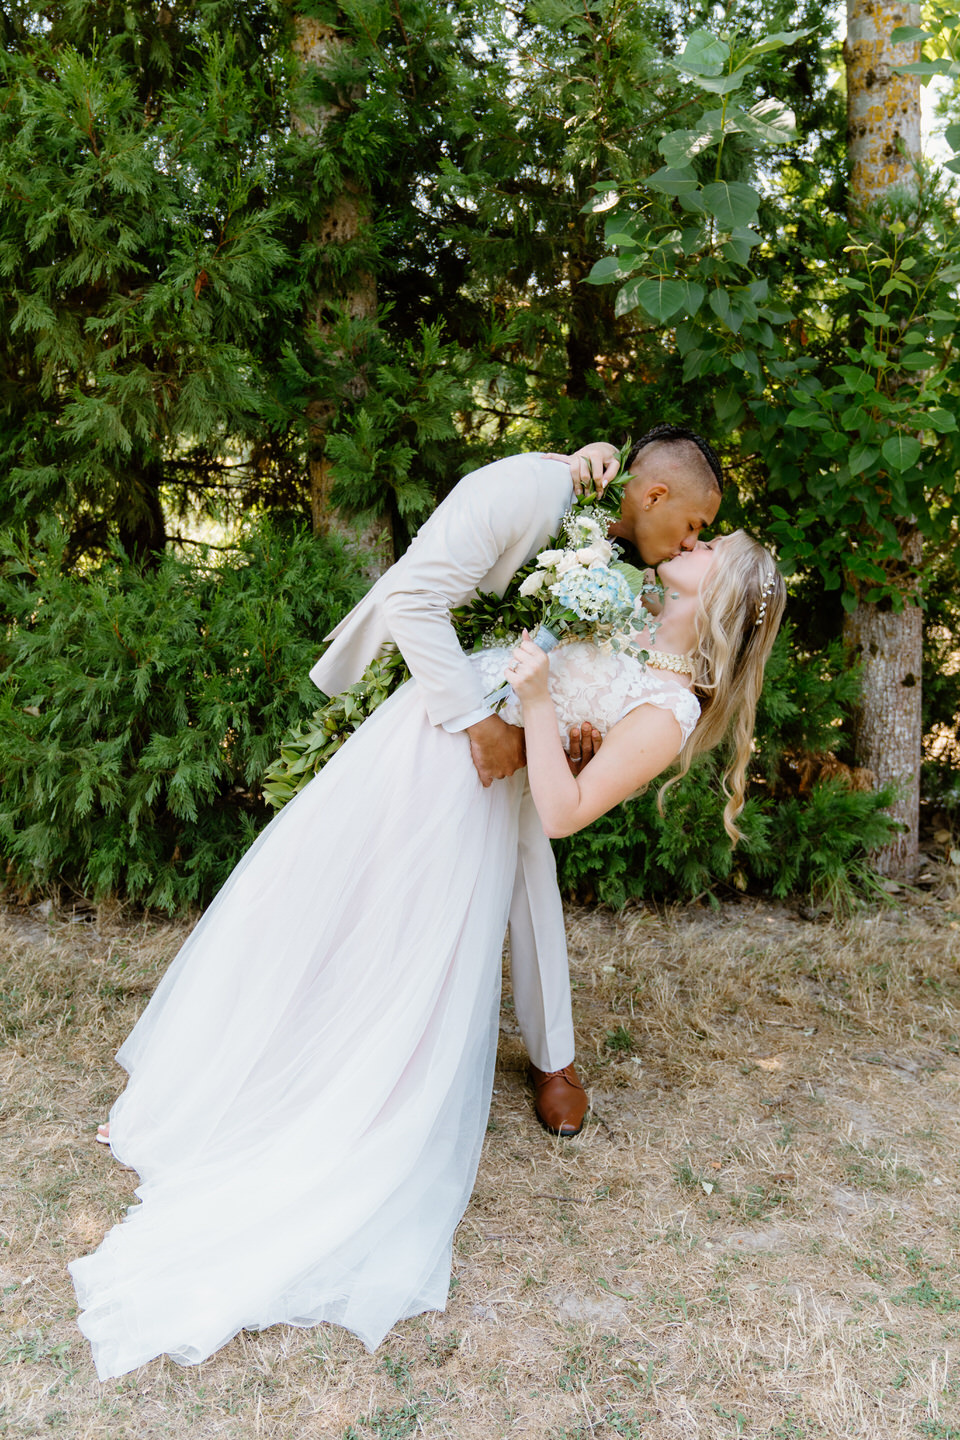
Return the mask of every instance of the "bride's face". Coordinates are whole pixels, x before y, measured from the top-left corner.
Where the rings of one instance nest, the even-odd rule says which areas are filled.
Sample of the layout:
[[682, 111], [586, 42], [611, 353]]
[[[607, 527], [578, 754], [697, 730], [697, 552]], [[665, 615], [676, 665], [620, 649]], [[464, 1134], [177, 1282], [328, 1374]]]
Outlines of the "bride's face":
[[657, 574], [667, 593], [676, 592], [682, 598], [697, 597], [703, 584], [719, 559], [723, 545], [723, 536], [706, 542], [698, 541], [694, 548], [685, 551], [661, 563], [657, 568]]

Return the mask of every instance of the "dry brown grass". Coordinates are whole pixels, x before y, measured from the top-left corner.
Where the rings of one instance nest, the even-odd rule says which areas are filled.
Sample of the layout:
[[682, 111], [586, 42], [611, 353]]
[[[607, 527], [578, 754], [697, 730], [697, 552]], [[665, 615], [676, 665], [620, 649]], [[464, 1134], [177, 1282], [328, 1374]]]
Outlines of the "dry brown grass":
[[0, 1435], [93, 1437], [384, 1440], [420, 1435], [460, 1440], [726, 1437], [802, 1440], [819, 1436], [960, 1438], [960, 1278], [956, 1256], [960, 1220], [960, 904], [865, 915], [841, 926], [800, 921], [790, 910], [744, 904], [712, 912], [571, 912], [569, 919], [581, 1066], [594, 1106], [581, 1138], [554, 1142], [533, 1121], [522, 1053], [507, 999], [489, 1136], [474, 1198], [458, 1233], [449, 1309], [400, 1324], [374, 1357], [341, 1331], [278, 1329], [239, 1337], [204, 1366], [186, 1371], [162, 1360], [121, 1381], [98, 1384], [78, 1331], [66, 1260], [94, 1246], [131, 1199], [132, 1176], [93, 1143], [93, 1129], [120, 1086], [112, 1056], [186, 930], [102, 912], [86, 920], [10, 912], [0, 918], [0, 1075], [3, 1079], [0, 1388]]

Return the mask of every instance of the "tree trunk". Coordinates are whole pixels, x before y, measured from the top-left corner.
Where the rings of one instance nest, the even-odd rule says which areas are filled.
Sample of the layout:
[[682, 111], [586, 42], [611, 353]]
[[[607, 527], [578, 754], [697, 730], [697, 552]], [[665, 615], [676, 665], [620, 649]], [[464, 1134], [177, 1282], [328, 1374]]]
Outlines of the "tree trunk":
[[848, 122], [847, 145], [851, 168], [850, 183], [851, 210], [885, 198], [894, 190], [914, 187], [913, 167], [921, 152], [921, 89], [919, 77], [893, 74], [893, 66], [916, 62], [920, 57], [920, 43], [892, 44], [888, 36], [898, 26], [921, 26], [921, 7], [917, 4], [898, 4], [883, 0], [847, 0], [847, 34], [843, 49], [846, 70]]
[[153, 570], [158, 567], [166, 545], [165, 518], [161, 502], [160, 492], [164, 477], [162, 461], [145, 461], [139, 466], [131, 459], [126, 490], [116, 518], [119, 541], [128, 557], [142, 570]]
[[[326, 451], [326, 436], [339, 408], [336, 399], [319, 398], [308, 406], [309, 436], [308, 480], [313, 533], [328, 534], [334, 524], [329, 496], [335, 479]], [[345, 315], [352, 320], [372, 320], [376, 313], [376, 286], [372, 275], [363, 271], [352, 275], [348, 288], [341, 292], [316, 295], [307, 317], [322, 340], [332, 334], [338, 319]], [[329, 206], [318, 227], [317, 244], [325, 248], [354, 242], [368, 221], [368, 208], [358, 187], [348, 182], [336, 200]], [[328, 62], [335, 47], [342, 43], [335, 30], [315, 18], [295, 16], [294, 52], [305, 66], [319, 66]], [[324, 143], [323, 133], [331, 117], [350, 106], [349, 94], [339, 106], [316, 107], [293, 118], [301, 133], [312, 136], [318, 146]], [[359, 400], [365, 395], [369, 384], [364, 370], [356, 370], [344, 398]]]
[[[845, 641], [862, 666], [862, 693], [855, 721], [856, 762], [874, 772], [878, 785], [895, 784], [899, 793], [890, 813], [907, 829], [873, 858], [881, 874], [913, 876], [917, 871], [919, 844], [919, 782], [922, 748], [922, 610], [909, 603], [899, 612], [862, 602], [845, 621]], [[844, 47], [847, 87], [850, 176], [849, 207], [852, 221], [866, 206], [881, 205], [915, 186], [914, 166], [921, 149], [920, 78], [893, 74], [893, 67], [920, 59], [919, 43], [893, 45], [889, 38], [894, 27], [920, 24], [920, 5], [897, 5], [886, 0], [847, 0], [847, 35]], [[908, 522], [903, 538], [903, 598], [917, 599], [913, 568], [921, 563], [922, 539], [917, 528]]]
[[[849, 651], [862, 665], [862, 691], [855, 719], [854, 739], [858, 764], [871, 770], [879, 784], [895, 784], [898, 794], [888, 813], [906, 828], [872, 860], [881, 874], [913, 876], [918, 866], [921, 745], [922, 738], [921, 683], [923, 613], [918, 604], [908, 604], [899, 613], [871, 604], [861, 604], [845, 619], [844, 636]], [[904, 560], [913, 565], [919, 562], [921, 548], [920, 532], [912, 528], [905, 539]]]

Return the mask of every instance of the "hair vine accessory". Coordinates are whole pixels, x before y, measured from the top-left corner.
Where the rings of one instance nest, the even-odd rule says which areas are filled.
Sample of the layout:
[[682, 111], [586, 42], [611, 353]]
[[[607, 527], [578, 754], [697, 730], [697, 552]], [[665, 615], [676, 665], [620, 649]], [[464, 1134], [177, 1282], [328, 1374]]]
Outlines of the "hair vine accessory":
[[759, 597], [760, 600], [759, 609], [755, 625], [759, 626], [764, 619], [767, 607], [767, 601], [774, 588], [775, 582], [775, 576], [770, 576], [761, 589]]

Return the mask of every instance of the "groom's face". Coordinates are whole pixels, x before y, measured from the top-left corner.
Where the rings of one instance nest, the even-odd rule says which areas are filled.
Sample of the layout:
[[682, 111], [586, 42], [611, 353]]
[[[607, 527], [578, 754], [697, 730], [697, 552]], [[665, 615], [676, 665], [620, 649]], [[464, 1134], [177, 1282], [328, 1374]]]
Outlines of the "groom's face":
[[663, 449], [646, 457], [642, 451], [631, 471], [631, 478], [624, 490], [618, 533], [632, 540], [646, 564], [656, 565], [694, 547], [697, 543], [701, 529], [712, 525], [719, 507], [721, 496], [716, 486], [705, 482], [701, 474], [684, 462], [683, 458]]

